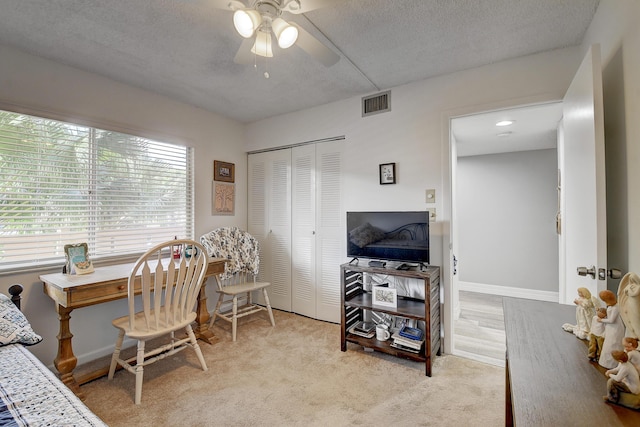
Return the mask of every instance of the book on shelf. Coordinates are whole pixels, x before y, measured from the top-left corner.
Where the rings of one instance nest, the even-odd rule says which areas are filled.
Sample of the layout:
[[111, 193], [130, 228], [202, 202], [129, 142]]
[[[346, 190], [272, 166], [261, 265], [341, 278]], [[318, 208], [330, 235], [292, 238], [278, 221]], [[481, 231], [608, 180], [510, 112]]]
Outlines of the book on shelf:
[[358, 329], [357, 330], [355, 326], [348, 330], [349, 333], [355, 335], [360, 336], [366, 338], [373, 338], [375, 335], [375, 329], [369, 332], [364, 332]]
[[418, 340], [411, 339], [400, 336], [398, 333], [394, 333], [391, 337], [393, 339], [393, 343], [406, 347], [417, 350], [419, 351], [424, 343], [424, 339]]
[[417, 354], [420, 353], [420, 349], [417, 349], [409, 347], [399, 344], [394, 341], [390, 345], [391, 347], [399, 349], [405, 351]]
[[424, 332], [420, 329], [407, 326], [403, 326], [399, 331], [399, 335], [406, 338], [416, 340], [420, 340], [424, 337]]
[[369, 321], [360, 321], [354, 325], [352, 329], [365, 333], [375, 332], [376, 323]]

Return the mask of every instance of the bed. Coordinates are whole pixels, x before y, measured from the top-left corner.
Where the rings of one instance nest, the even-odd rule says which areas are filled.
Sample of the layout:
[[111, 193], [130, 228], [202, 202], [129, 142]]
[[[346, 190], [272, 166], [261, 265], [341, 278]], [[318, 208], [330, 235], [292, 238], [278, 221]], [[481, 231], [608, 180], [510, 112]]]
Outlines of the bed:
[[43, 339], [34, 332], [26, 318], [19, 309], [19, 294], [23, 289], [14, 284], [9, 292], [13, 295], [11, 299], [0, 293], [0, 426], [107, 426], [94, 413], [43, 364], [28, 350], [27, 346], [36, 344]]
[[424, 223], [413, 223], [404, 225], [386, 233], [385, 231], [366, 223], [349, 232], [349, 245], [348, 252], [349, 256], [377, 259], [405, 260], [409, 261], [414, 260], [429, 260], [429, 235], [428, 224]]

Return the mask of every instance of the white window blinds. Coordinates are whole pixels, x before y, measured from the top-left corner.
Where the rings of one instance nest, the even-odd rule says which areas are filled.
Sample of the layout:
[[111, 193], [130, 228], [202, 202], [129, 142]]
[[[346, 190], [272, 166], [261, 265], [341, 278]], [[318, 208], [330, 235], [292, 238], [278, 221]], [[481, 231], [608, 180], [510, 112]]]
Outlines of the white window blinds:
[[63, 266], [65, 244], [86, 242], [89, 247], [89, 256], [92, 260], [138, 254], [157, 243], [174, 238], [193, 238], [193, 149], [130, 135], [4, 111], [0, 112], [0, 271], [22, 270], [51, 264]]

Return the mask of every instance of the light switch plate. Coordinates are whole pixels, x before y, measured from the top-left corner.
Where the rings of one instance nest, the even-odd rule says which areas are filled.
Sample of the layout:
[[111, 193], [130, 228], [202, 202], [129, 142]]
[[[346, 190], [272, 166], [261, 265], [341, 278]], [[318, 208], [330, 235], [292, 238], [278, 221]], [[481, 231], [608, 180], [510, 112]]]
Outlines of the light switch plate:
[[429, 214], [429, 222], [435, 222], [436, 220], [436, 208], [427, 208], [426, 210]]
[[426, 192], [426, 203], [435, 203], [436, 201], [436, 194], [435, 189], [427, 189]]

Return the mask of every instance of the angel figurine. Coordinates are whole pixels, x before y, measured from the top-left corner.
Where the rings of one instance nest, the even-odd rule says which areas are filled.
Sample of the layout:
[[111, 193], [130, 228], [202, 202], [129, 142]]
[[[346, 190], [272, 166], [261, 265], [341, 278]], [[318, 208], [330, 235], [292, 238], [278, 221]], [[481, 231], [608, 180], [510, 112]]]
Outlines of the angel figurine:
[[584, 340], [588, 338], [589, 336], [592, 320], [599, 305], [598, 299], [592, 296], [589, 290], [583, 286], [578, 289], [578, 298], [574, 299], [574, 304], [576, 304], [576, 320], [577, 324], [573, 325], [568, 323], [563, 324], [562, 327], [565, 331], [571, 332], [579, 338]]
[[626, 329], [625, 335], [631, 337], [640, 338], [640, 278], [636, 273], [628, 272], [621, 280], [618, 290], [618, 298], [620, 314], [624, 322]]
[[620, 315], [619, 305], [615, 294], [609, 290], [604, 290], [599, 293], [599, 297], [606, 303], [607, 309], [607, 314], [606, 318], [599, 318], [598, 321], [605, 324], [604, 341], [600, 357], [598, 361], [599, 365], [608, 369], [612, 369], [617, 365], [617, 361], [612, 357], [611, 352], [625, 349], [622, 343], [625, 333], [625, 327], [621, 316]]

